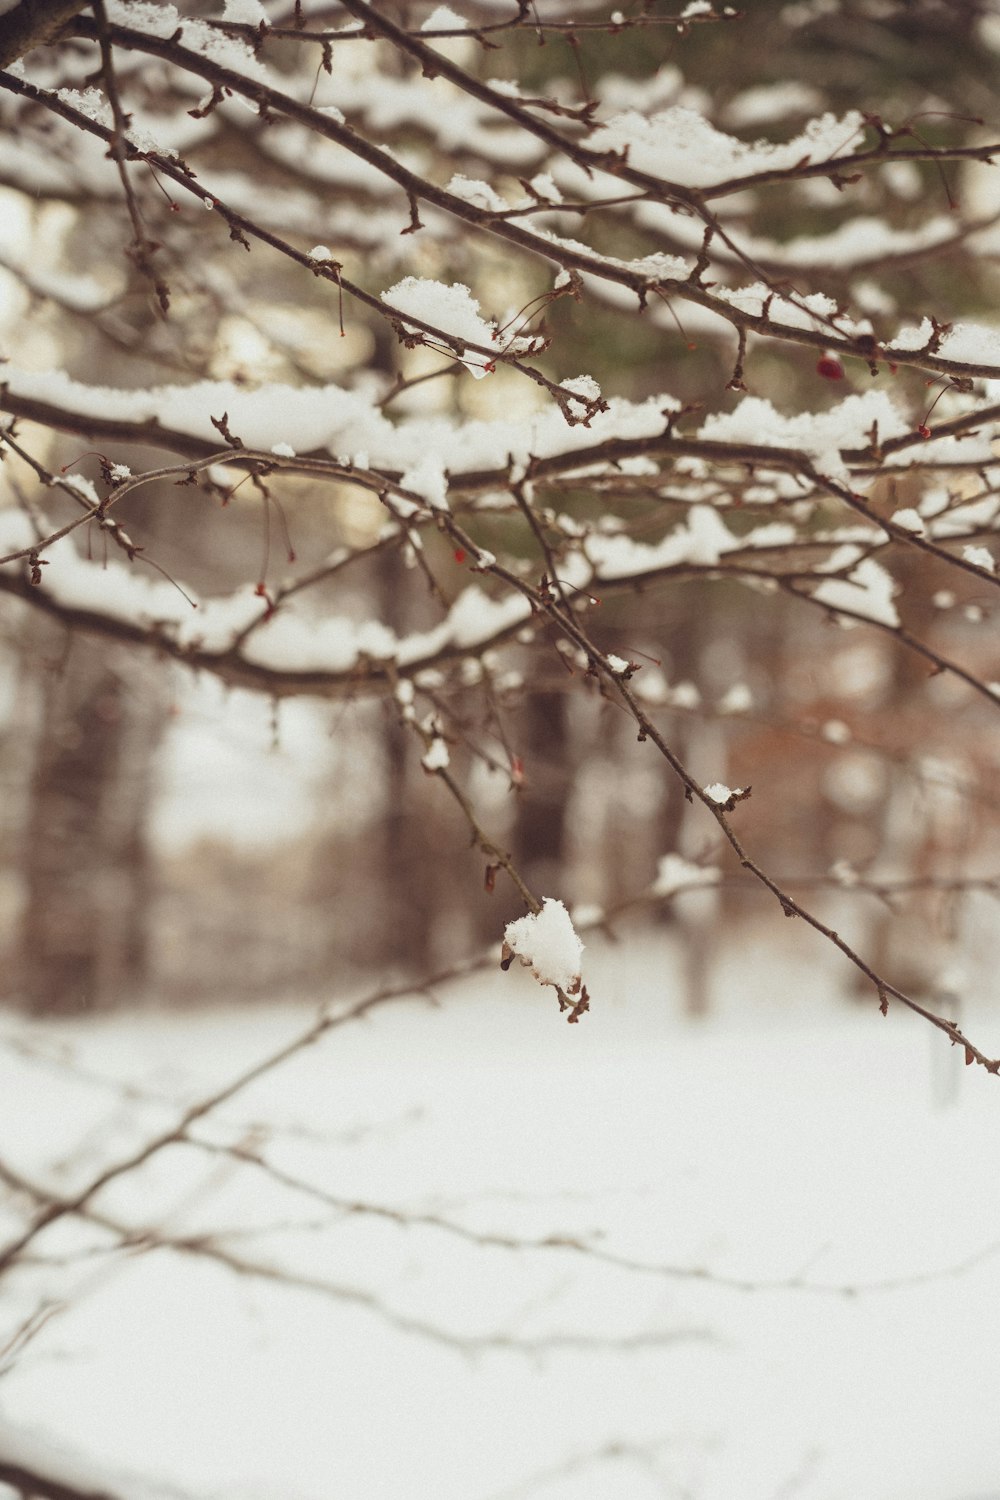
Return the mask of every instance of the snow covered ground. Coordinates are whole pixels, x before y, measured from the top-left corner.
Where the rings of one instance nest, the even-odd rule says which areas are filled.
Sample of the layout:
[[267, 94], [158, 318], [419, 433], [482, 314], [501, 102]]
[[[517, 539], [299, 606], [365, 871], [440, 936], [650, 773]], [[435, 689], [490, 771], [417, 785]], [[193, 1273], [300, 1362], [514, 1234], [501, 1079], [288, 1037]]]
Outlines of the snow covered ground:
[[[523, 969], [471, 978], [424, 999], [392, 1003], [327, 1035], [190, 1129], [204, 1143], [234, 1145], [317, 1189], [310, 1196], [205, 1145], [173, 1145], [104, 1190], [93, 1205], [106, 1217], [186, 1238], [188, 1248], [109, 1253], [105, 1230], [58, 1224], [36, 1242], [52, 1263], [25, 1266], [0, 1280], [0, 1344], [46, 1298], [56, 1307], [0, 1381], [0, 1450], [7, 1429], [78, 1452], [128, 1496], [197, 1496], [201, 1500], [647, 1500], [967, 1500], [1000, 1494], [1000, 1188], [1000, 1085], [910, 1018], [838, 1002], [812, 948], [782, 957], [745, 945], [723, 962], [720, 1013], [699, 1027], [680, 1019], [676, 960], [666, 938], [585, 955], [594, 1010], [573, 1028]], [[183, 1107], [309, 1026], [315, 1009], [230, 1007], [196, 1014], [142, 1014], [33, 1027], [11, 1014], [0, 1018], [0, 1159], [65, 1193], [175, 1121]], [[314, 1284], [310, 1289], [235, 1270], [199, 1252], [207, 1247]], [[963, 1018], [984, 1047], [1000, 1052], [1000, 1013]], [[25, 1214], [13, 1198], [0, 1211], [4, 1242]]]

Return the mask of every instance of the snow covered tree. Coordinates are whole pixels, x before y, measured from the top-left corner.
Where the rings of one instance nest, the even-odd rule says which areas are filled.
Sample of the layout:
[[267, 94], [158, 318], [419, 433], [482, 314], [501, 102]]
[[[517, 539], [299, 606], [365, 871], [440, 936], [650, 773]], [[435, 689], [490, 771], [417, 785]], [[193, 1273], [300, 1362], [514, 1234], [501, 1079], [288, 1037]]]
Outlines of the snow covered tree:
[[[428, 785], [460, 810], [497, 913], [493, 926], [578, 1021], [589, 1003], [559, 875], [585, 885], [593, 924], [613, 921], [616, 907], [672, 902], [690, 887], [759, 888], [853, 963], [875, 1001], [913, 1007], [977, 1062], [999, 1069], [935, 1004], [935, 961], [916, 974], [917, 993], [866, 951], [865, 900], [994, 887], [984, 839], [1000, 686], [989, 626], [995, 609], [1000, 332], [989, 325], [1000, 201], [991, 168], [1000, 130], [984, 119], [1000, 29], [992, 4], [818, 0], [750, 7], [475, 0], [448, 8], [413, 3], [107, 0], [40, 6], [21, 0], [0, 13], [5, 265], [11, 289], [0, 383], [6, 504], [0, 516], [0, 590], [73, 631], [270, 695], [388, 703], [397, 723], [393, 786], [410, 796], [398, 749], [407, 737]], [[590, 869], [602, 849], [580, 748], [597, 716], [629, 729], [609, 736], [626, 826], [672, 830], [658, 875], [622, 855], [614, 882]], [[519, 831], [483, 790], [488, 773], [527, 809]], [[973, 826], [935, 801], [940, 785], [985, 810]], [[192, 517], [191, 527], [151, 524], [149, 496]], [[416, 603], [404, 611], [391, 587], [405, 563]], [[561, 796], [552, 756], [567, 760]]]

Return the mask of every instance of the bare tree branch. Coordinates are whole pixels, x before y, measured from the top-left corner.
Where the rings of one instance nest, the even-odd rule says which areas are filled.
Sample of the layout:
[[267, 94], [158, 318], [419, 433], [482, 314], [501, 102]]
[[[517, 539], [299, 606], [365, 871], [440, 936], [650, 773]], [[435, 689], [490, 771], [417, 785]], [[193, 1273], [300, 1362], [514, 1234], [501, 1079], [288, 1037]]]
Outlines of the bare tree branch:
[[22, 0], [0, 17], [0, 67], [5, 68], [36, 47], [50, 45], [58, 40], [69, 24], [88, 5], [88, 0]]

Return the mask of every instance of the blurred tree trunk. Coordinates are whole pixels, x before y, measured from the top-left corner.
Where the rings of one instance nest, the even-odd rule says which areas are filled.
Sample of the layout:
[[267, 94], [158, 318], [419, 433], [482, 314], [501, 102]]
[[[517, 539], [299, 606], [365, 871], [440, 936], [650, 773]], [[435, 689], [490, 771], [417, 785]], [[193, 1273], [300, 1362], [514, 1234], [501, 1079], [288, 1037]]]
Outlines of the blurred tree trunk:
[[119, 673], [114, 655], [105, 647], [77, 638], [44, 679], [38, 745], [26, 826], [23, 864], [25, 901], [20, 940], [21, 986], [26, 1003], [35, 1013], [67, 1013], [98, 1008], [142, 989], [148, 974], [147, 920], [151, 902], [151, 868], [144, 827], [152, 793], [153, 757], [163, 721], [162, 705], [145, 683]]
[[[877, 810], [879, 858], [905, 877], [944, 877], [951, 873], [959, 850], [964, 858], [970, 828], [966, 818], [955, 819], [942, 811], [952, 801], [942, 789], [926, 785], [919, 793], [909, 778], [895, 776]], [[911, 894], [901, 911], [879, 902], [870, 912], [872, 964], [904, 991], [935, 1000], [934, 988], [947, 946], [948, 921], [942, 917], [952, 908], [936, 891]], [[903, 722], [923, 700], [921, 691], [929, 673], [926, 664], [915, 654], [893, 645], [889, 657], [891, 671], [880, 712], [889, 723]], [[922, 559], [907, 552], [893, 562], [903, 626], [919, 640], [933, 640], [936, 611], [930, 590], [919, 586]], [[887, 488], [893, 505], [916, 503], [920, 493], [917, 485], [904, 482]], [[917, 765], [925, 725], [917, 725], [910, 737]], [[854, 992], [861, 1001], [871, 994], [858, 974]]]
[[[660, 919], [673, 927], [680, 945], [686, 1016], [697, 1020], [709, 1014], [711, 995], [711, 959], [718, 898], [715, 891], [694, 893], [659, 905]], [[713, 626], [711, 598], [692, 588], [683, 597], [688, 607], [669, 636], [670, 683], [674, 687], [683, 682], [695, 684], [702, 680], [701, 656]], [[698, 855], [697, 841], [704, 836], [704, 826], [678, 777], [671, 771], [665, 779], [665, 792], [659, 820], [662, 852], [691, 857]], [[688, 769], [718, 764], [720, 745], [716, 727], [710, 720], [688, 713], [677, 713], [671, 725], [669, 738], [672, 748]]]
[[[366, 954], [369, 959], [404, 969], [426, 969], [433, 945], [437, 851], [433, 848], [420, 815], [421, 800], [413, 794], [413, 740], [400, 723], [390, 703], [384, 717], [382, 737], [384, 809], [376, 832], [377, 854], [376, 877], [383, 891], [382, 916], [377, 952]], [[382, 551], [376, 561], [375, 591], [382, 620], [401, 638], [413, 627], [413, 575], [396, 549]], [[375, 339], [371, 366], [390, 379], [398, 370], [398, 348], [388, 329], [382, 328]]]
[[[378, 953], [369, 955], [396, 968], [426, 969], [433, 945], [439, 851], [433, 848], [420, 812], [420, 798], [414, 795], [414, 742], [390, 708], [385, 717], [382, 735], [384, 809], [376, 834], [378, 849], [377, 876], [383, 891]], [[396, 550], [384, 551], [377, 560], [377, 586], [381, 616], [400, 637], [411, 625], [407, 603], [411, 593], [413, 577]]]
[[562, 894], [565, 880], [566, 838], [566, 812], [573, 781], [569, 774], [574, 758], [570, 740], [567, 695], [563, 692], [534, 690], [529, 683], [523, 711], [519, 717], [519, 748], [524, 764], [524, 782], [519, 793], [514, 830], [514, 861], [531, 888], [539, 896]]
[[[167, 676], [157, 662], [132, 660], [128, 651], [82, 637], [54, 637], [43, 626], [33, 647], [56, 661], [42, 674], [37, 751], [29, 795], [23, 863], [25, 891], [18, 966], [25, 1003], [36, 1013], [92, 1010], [141, 993], [149, 977], [150, 929], [155, 881], [146, 825], [154, 790], [154, 759], [166, 726]], [[126, 500], [116, 514], [152, 560], [179, 570], [198, 588], [198, 543], [204, 539], [209, 512], [197, 492], [150, 484]], [[85, 383], [130, 387], [156, 378], [161, 368], [150, 350], [161, 328], [147, 298], [128, 303], [128, 355], [111, 343], [67, 343], [66, 369]], [[117, 246], [80, 226], [70, 246], [83, 265], [117, 251]], [[112, 458], [138, 472], [149, 467], [150, 450], [115, 444]], [[141, 558], [126, 565], [149, 576]], [[125, 567], [124, 555], [115, 551], [112, 563]], [[213, 332], [210, 316], [205, 320], [205, 338]]]

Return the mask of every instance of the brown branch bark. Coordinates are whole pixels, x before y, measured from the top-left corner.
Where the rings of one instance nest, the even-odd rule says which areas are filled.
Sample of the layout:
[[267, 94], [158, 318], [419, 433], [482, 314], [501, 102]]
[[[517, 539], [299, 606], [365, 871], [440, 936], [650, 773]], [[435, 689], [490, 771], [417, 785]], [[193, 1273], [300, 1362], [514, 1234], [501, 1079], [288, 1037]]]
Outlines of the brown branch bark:
[[71, 20], [87, 6], [87, 0], [22, 0], [21, 4], [0, 18], [0, 66], [5, 68], [36, 47], [53, 43]]

